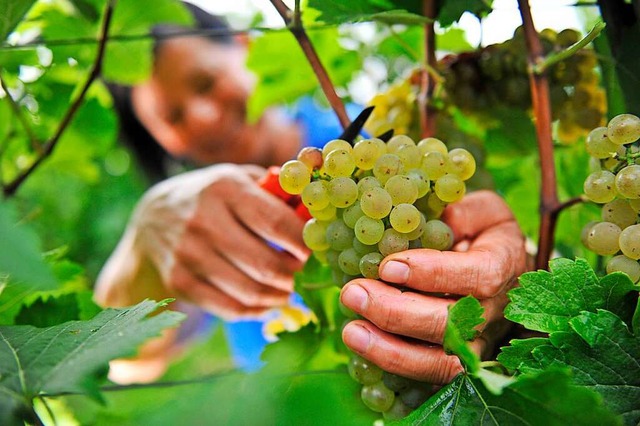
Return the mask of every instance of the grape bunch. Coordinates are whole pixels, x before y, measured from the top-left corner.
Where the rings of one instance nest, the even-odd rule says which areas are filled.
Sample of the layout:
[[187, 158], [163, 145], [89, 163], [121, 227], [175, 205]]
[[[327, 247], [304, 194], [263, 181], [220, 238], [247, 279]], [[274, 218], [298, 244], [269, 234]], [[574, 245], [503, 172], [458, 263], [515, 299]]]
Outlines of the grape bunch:
[[369, 104], [375, 107], [371, 115], [367, 121], [366, 128], [369, 133], [376, 135], [380, 135], [392, 129], [399, 134], [407, 135], [411, 135], [417, 131], [416, 127], [417, 123], [417, 106], [416, 101], [417, 93], [417, 89], [413, 83], [413, 76], [408, 78], [402, 78], [390, 85], [388, 89], [383, 92], [374, 95]]
[[[379, 264], [386, 255], [414, 248], [449, 250], [453, 243], [453, 231], [439, 218], [447, 204], [461, 199], [466, 191], [466, 181], [475, 173], [476, 165], [473, 155], [463, 148], [449, 149], [440, 139], [426, 138], [417, 142], [405, 135], [398, 135], [385, 142], [377, 138], [362, 139], [353, 146], [347, 141], [338, 139], [328, 142], [322, 150], [315, 148], [303, 148], [295, 159], [282, 165], [279, 176], [280, 185], [288, 194], [299, 194], [311, 217], [304, 226], [303, 237], [305, 243], [319, 260], [331, 268], [334, 283], [340, 287], [356, 277], [379, 279]], [[364, 403], [374, 411], [383, 413], [386, 418], [401, 418], [423, 403], [433, 391], [430, 385], [399, 377], [383, 371], [372, 363], [354, 355], [349, 364], [350, 375], [362, 385], [361, 396]]]
[[628, 274], [633, 282], [640, 281], [640, 226], [640, 150], [638, 139], [640, 139], [640, 118], [631, 114], [620, 114], [610, 120], [607, 126], [594, 128], [586, 138], [586, 150], [593, 159], [595, 170], [584, 181], [584, 193], [589, 200], [602, 205], [601, 221], [588, 223], [583, 229], [581, 237], [584, 245], [593, 252], [603, 256], [613, 255], [606, 264], [607, 273], [618, 271]]
[[[467, 112], [474, 112], [478, 114], [496, 107], [527, 109], [531, 108], [531, 98], [527, 68], [527, 53], [523, 29], [518, 27], [512, 39], [499, 44], [491, 45], [474, 52], [468, 52], [458, 55], [450, 55], [442, 59], [439, 64], [445, 80], [445, 90], [452, 103]], [[596, 55], [591, 49], [582, 49], [571, 56], [552, 65], [548, 72], [553, 119], [558, 120], [557, 135], [560, 142], [573, 142], [582, 136], [586, 136], [590, 130], [603, 124], [606, 107], [605, 91], [599, 86]], [[565, 49], [580, 40], [580, 33], [569, 28], [558, 33], [550, 29], [545, 29], [539, 34], [545, 55]]]

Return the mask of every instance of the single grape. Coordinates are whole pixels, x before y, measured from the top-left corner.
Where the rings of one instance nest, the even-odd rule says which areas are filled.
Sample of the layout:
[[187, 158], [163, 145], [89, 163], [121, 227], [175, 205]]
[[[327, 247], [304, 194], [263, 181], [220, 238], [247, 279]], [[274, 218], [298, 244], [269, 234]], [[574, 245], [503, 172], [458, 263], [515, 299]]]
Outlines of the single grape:
[[385, 387], [383, 382], [381, 380], [373, 384], [363, 386], [361, 390], [361, 398], [367, 407], [373, 411], [378, 412], [383, 412], [389, 410], [393, 404], [395, 397], [394, 392]]
[[379, 157], [386, 153], [386, 148], [384, 143], [381, 139], [373, 138], [371, 139], [365, 139], [357, 142], [353, 148], [353, 157], [358, 168], [362, 170], [371, 170]]
[[628, 275], [632, 282], [637, 283], [640, 279], [640, 265], [637, 260], [632, 259], [624, 255], [617, 255], [612, 258], [607, 262], [606, 269], [607, 273], [620, 272], [626, 273]]
[[422, 405], [430, 396], [434, 393], [432, 385], [418, 382], [414, 382], [413, 385], [399, 392], [399, 397], [409, 408], [415, 409]]
[[374, 166], [373, 171], [374, 176], [384, 185], [390, 178], [403, 172], [404, 166], [401, 160], [397, 155], [393, 154], [384, 154], [377, 160]]
[[421, 165], [421, 169], [425, 171], [430, 180], [434, 180], [439, 178], [445, 175], [447, 171], [448, 154], [444, 154], [440, 152], [427, 152], [422, 159]]
[[628, 200], [624, 199], [616, 199], [603, 205], [601, 213], [603, 221], [613, 223], [617, 225], [622, 229], [635, 224], [638, 219], [638, 214], [631, 206]]
[[383, 374], [383, 370], [370, 361], [355, 354], [352, 354], [348, 364], [348, 372], [351, 377], [360, 384], [367, 385], [373, 384], [379, 382], [382, 378]]
[[311, 178], [311, 174], [307, 166], [299, 160], [290, 160], [283, 164], [279, 174], [279, 182], [283, 190], [290, 194], [301, 194], [305, 186], [309, 184]]
[[438, 250], [448, 250], [453, 246], [454, 238], [453, 232], [449, 226], [443, 222], [437, 219], [427, 221], [424, 232], [420, 238], [423, 247]]
[[443, 201], [451, 203], [462, 199], [466, 191], [465, 183], [456, 175], [450, 174], [446, 174], [436, 180], [435, 187], [434, 189], [437, 196]]
[[440, 139], [429, 137], [419, 141], [417, 145], [421, 151], [423, 155], [429, 152], [438, 152], [444, 155], [448, 154], [448, 150], [445, 144]]
[[412, 138], [405, 135], [399, 134], [392, 137], [387, 143], [387, 153], [396, 153], [404, 147], [415, 147], [416, 145]]
[[375, 244], [370, 245], [364, 244], [357, 239], [355, 236], [352, 242], [352, 245], [354, 249], [358, 254], [363, 255], [374, 252], [377, 252], [377, 245]]
[[306, 165], [309, 169], [311, 171], [319, 170], [323, 164], [323, 159], [322, 150], [316, 147], [304, 147], [298, 154], [296, 160], [300, 161]]
[[422, 216], [418, 209], [411, 204], [405, 203], [401, 203], [394, 207], [391, 212], [389, 218], [391, 226], [397, 231], [401, 233], [409, 233], [415, 230], [420, 224]]
[[360, 273], [366, 278], [373, 279], [379, 279], [379, 265], [383, 258], [382, 254], [376, 251], [365, 254], [361, 257], [359, 264]]
[[620, 114], [611, 119], [608, 124], [608, 129], [609, 139], [614, 143], [621, 145], [628, 144], [634, 142], [640, 138], [640, 118], [631, 114]]
[[584, 226], [581, 231], [581, 241], [584, 247], [590, 249], [589, 245], [588, 244], [588, 237], [592, 227], [598, 223], [600, 223], [596, 221], [591, 221], [584, 225]]
[[326, 238], [327, 224], [316, 219], [311, 219], [305, 223], [302, 235], [305, 245], [310, 249], [316, 251], [321, 251], [329, 249], [330, 245]]
[[409, 246], [409, 241], [406, 236], [391, 228], [385, 230], [381, 239], [378, 243], [378, 248], [380, 252], [383, 256], [402, 251], [407, 250]]
[[417, 198], [421, 198], [425, 196], [429, 192], [430, 188], [430, 181], [427, 174], [424, 170], [417, 168], [409, 170], [406, 174], [413, 182], [418, 190]]
[[413, 382], [411, 379], [385, 371], [383, 374], [382, 379], [386, 387], [395, 392], [398, 392], [409, 387]]
[[359, 197], [362, 198], [362, 195], [370, 189], [376, 187], [381, 188], [382, 186], [378, 179], [373, 176], [366, 176], [358, 181], [357, 185], [359, 193]]
[[316, 210], [312, 209], [308, 209], [311, 216], [321, 221], [326, 221], [326, 222], [334, 220], [337, 216], [337, 210], [335, 206], [330, 204], [323, 209]]
[[414, 145], [408, 146], [403, 146], [394, 153], [402, 160], [405, 169], [417, 168], [420, 167], [422, 155], [420, 149]]
[[361, 216], [356, 223], [354, 229], [355, 237], [362, 243], [366, 245], [372, 245], [377, 244], [382, 238], [385, 231], [384, 223], [379, 219], [375, 219], [368, 216]]
[[619, 171], [615, 178], [615, 187], [620, 195], [629, 199], [636, 199], [640, 198], [640, 165], [635, 164], [626, 167]]
[[585, 181], [583, 187], [585, 195], [592, 201], [598, 203], [606, 203], [612, 201], [616, 195], [616, 191], [615, 182], [616, 178], [614, 174], [608, 171], [600, 171], [589, 174]]
[[[420, 213], [420, 222], [418, 226], [412, 231], [405, 233], [405, 236], [411, 241], [419, 239], [424, 233], [426, 229], [426, 225], [427, 221], [423, 213]], [[420, 249], [422, 246], [420, 242], [420, 244]]]
[[391, 195], [384, 189], [374, 187], [365, 192], [360, 200], [360, 206], [362, 210], [368, 217], [376, 219], [382, 219], [388, 215], [393, 207]]
[[465, 181], [472, 177], [476, 169], [476, 163], [472, 154], [468, 151], [462, 148], [456, 148], [449, 151], [448, 156], [449, 160], [447, 163], [447, 172], [458, 176], [461, 180]]
[[353, 229], [355, 226], [355, 224], [360, 217], [365, 215], [360, 206], [360, 202], [358, 199], [354, 204], [344, 209], [342, 216], [343, 220], [347, 226]]
[[604, 255], [610, 255], [614, 254], [620, 250], [620, 248], [618, 240], [621, 233], [620, 227], [610, 222], [601, 222], [594, 225], [591, 229], [587, 237], [588, 247], [597, 254]]
[[636, 224], [628, 227], [622, 231], [619, 235], [619, 245], [621, 250], [624, 255], [632, 259], [636, 260], [640, 259], [640, 224]]
[[329, 152], [326, 156], [324, 162], [324, 170], [326, 174], [333, 178], [342, 177], [347, 177], [351, 175], [355, 169], [356, 164], [351, 151], [348, 151], [344, 149], [340, 149]]
[[358, 197], [358, 191], [357, 184], [351, 178], [345, 177], [339, 177], [329, 181], [329, 195], [330, 203], [336, 207], [345, 208], [355, 203]]
[[325, 144], [322, 150], [323, 158], [326, 158], [329, 153], [335, 150], [345, 150], [351, 153], [353, 148], [351, 144], [347, 141], [339, 139], [335, 139], [330, 141]]
[[598, 159], [603, 159], [611, 157], [615, 154], [619, 147], [619, 146], [610, 141], [607, 135], [607, 127], [598, 127], [591, 131], [585, 140], [585, 144], [586, 150], [589, 154], [591, 156]]
[[411, 407], [407, 406], [401, 399], [396, 397], [392, 406], [388, 410], [383, 412], [383, 418], [389, 421], [398, 420], [402, 419], [407, 416], [413, 411]]
[[412, 178], [406, 175], [396, 175], [389, 179], [384, 186], [384, 188], [391, 197], [393, 206], [403, 203], [407, 203], [412, 204], [418, 197], [418, 189]]
[[640, 199], [628, 199], [630, 207], [635, 211], [635, 212], [640, 213]]
[[349, 228], [342, 219], [336, 219], [327, 225], [326, 234], [326, 239], [332, 249], [339, 251], [345, 250], [352, 247], [352, 241], [354, 237], [354, 233], [353, 229]]
[[319, 180], [310, 183], [304, 187], [301, 194], [301, 198], [303, 203], [308, 209], [319, 210], [326, 208], [330, 204], [329, 191], [329, 185], [327, 181]]
[[360, 265], [361, 256], [351, 247], [341, 252], [338, 258], [338, 263], [340, 268], [344, 273], [349, 275], [356, 276], [360, 274], [360, 270], [359, 263]]

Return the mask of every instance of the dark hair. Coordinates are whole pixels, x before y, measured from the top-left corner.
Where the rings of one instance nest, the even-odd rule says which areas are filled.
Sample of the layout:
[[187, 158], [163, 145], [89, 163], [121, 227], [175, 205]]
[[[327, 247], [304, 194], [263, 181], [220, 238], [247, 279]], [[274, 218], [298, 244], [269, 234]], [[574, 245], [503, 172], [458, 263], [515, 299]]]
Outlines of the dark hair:
[[[138, 119], [133, 108], [131, 100], [131, 87], [107, 82], [107, 86], [112, 96], [114, 107], [119, 119], [119, 137], [132, 151], [148, 179], [153, 183], [165, 179], [181, 160], [173, 157], [161, 146]], [[154, 26], [150, 32], [154, 40], [154, 56], [164, 40], [179, 36], [196, 35], [204, 37], [218, 43], [229, 44], [234, 43], [230, 27], [224, 18], [210, 14], [199, 7], [190, 3], [182, 2], [193, 18], [194, 24], [191, 28], [172, 24], [162, 24]]]

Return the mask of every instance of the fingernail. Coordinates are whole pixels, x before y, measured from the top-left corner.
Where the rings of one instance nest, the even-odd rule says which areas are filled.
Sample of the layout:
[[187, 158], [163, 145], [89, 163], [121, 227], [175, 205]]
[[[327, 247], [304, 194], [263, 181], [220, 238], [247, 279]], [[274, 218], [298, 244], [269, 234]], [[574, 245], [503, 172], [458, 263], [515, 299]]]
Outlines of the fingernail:
[[359, 313], [364, 311], [366, 307], [368, 299], [368, 294], [361, 286], [353, 284], [348, 286], [342, 294], [341, 299], [342, 303], [349, 308]]
[[383, 266], [379, 272], [381, 278], [386, 281], [394, 283], [407, 283], [409, 276], [409, 268], [407, 264], [401, 262], [395, 261], [390, 261], [383, 265]]
[[353, 325], [351, 326], [347, 325], [344, 330], [343, 335], [344, 342], [348, 346], [353, 350], [360, 353], [366, 353], [368, 349], [370, 340], [370, 334], [368, 330], [361, 326], [357, 325]]

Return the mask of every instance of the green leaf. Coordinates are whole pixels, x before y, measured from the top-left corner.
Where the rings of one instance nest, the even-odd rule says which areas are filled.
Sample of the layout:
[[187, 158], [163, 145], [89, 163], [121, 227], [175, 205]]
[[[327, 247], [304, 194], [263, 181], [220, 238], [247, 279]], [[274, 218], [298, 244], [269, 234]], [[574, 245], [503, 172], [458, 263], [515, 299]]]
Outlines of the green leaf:
[[561, 258], [550, 261], [550, 272], [544, 271], [525, 273], [520, 278], [520, 287], [511, 290], [508, 295], [511, 302], [505, 310], [505, 318], [521, 324], [531, 330], [546, 332], [569, 330], [569, 320], [584, 311], [594, 312], [598, 309], [606, 309], [619, 314], [624, 318], [630, 314], [633, 307], [631, 298], [626, 296], [635, 288], [627, 275], [621, 273], [611, 274], [599, 279], [587, 262], [583, 259], [570, 260]]
[[46, 295], [41, 296], [31, 303], [22, 307], [15, 320], [15, 325], [30, 325], [42, 328], [49, 327], [70, 321], [79, 320], [86, 320], [91, 318], [102, 310], [92, 302], [92, 291], [83, 291], [57, 295], [49, 297]]
[[484, 16], [492, 10], [491, 6], [492, 2], [491, 0], [441, 0], [437, 3], [441, 5], [438, 13], [437, 20], [441, 26], [446, 27], [459, 20], [463, 13], [468, 12], [480, 17]]
[[301, 296], [306, 306], [312, 310], [318, 319], [318, 325], [319, 329], [326, 328], [330, 330], [335, 330], [341, 325], [341, 321], [344, 317], [340, 314], [338, 305], [340, 290], [333, 281], [330, 269], [322, 264], [312, 255], [305, 264], [301, 272], [294, 274], [294, 284], [296, 292]]
[[107, 309], [89, 321], [73, 321], [47, 328], [38, 328], [31, 326], [0, 326], [0, 393], [17, 401], [18, 406], [29, 408], [34, 397], [40, 394], [55, 395], [70, 392], [86, 393], [95, 390], [95, 384], [92, 380], [92, 376], [106, 367], [108, 361], [118, 357], [132, 355], [137, 347], [147, 339], [158, 335], [166, 327], [174, 326], [183, 318], [182, 314], [168, 311], [147, 319], [144, 318], [162, 304], [151, 301], [145, 301], [133, 307], [120, 309]]
[[448, 308], [449, 313], [445, 329], [443, 346], [446, 352], [457, 355], [461, 361], [467, 368], [469, 372], [474, 373], [479, 370], [480, 359], [478, 355], [473, 352], [471, 348], [466, 342], [475, 338], [479, 331], [474, 328], [485, 321], [482, 317], [484, 310], [479, 301], [471, 296], [466, 296], [455, 303]]
[[498, 361], [507, 368], [513, 371], [527, 372], [532, 371], [539, 371], [541, 368], [535, 359], [532, 355], [532, 351], [537, 347], [543, 345], [548, 344], [548, 338], [530, 338], [528, 339], [515, 339], [510, 341], [508, 346], [501, 348], [501, 351], [497, 358]]
[[340, 24], [350, 22], [378, 21], [390, 24], [405, 24], [410, 25], [419, 24], [423, 24], [428, 21], [425, 17], [420, 15], [419, 2], [414, 0], [401, 2], [388, 0], [355, 0], [347, 2], [336, 0], [309, 0], [308, 6], [320, 12], [316, 21], [331, 24]]
[[35, 2], [35, 0], [0, 0], [0, 11], [3, 11], [0, 15], [0, 41], [4, 41], [8, 35], [12, 32], [27, 12]]
[[470, 425], [474, 424], [491, 425], [569, 425], [618, 425], [618, 419], [604, 408], [602, 400], [598, 394], [591, 390], [573, 385], [569, 373], [565, 371], [554, 369], [540, 373], [520, 376], [517, 381], [505, 388], [502, 395], [492, 395], [479, 381], [461, 373], [453, 382], [443, 388], [426, 403], [397, 425]]
[[55, 288], [56, 279], [42, 257], [38, 239], [32, 230], [23, 225], [16, 225], [17, 221], [8, 203], [0, 203], [0, 234], [2, 238], [4, 248], [0, 252], [0, 275], [9, 275], [11, 283], [23, 291], [27, 291], [35, 289], [43, 290]]

